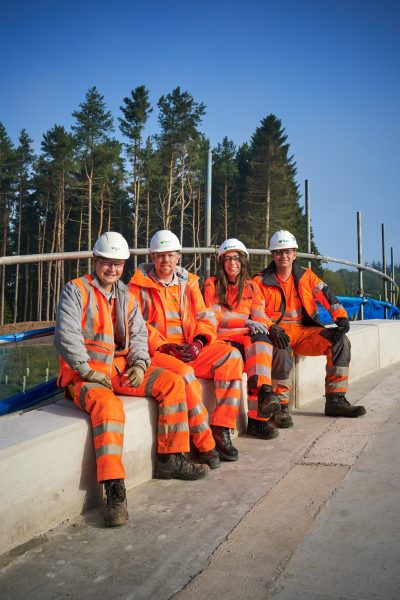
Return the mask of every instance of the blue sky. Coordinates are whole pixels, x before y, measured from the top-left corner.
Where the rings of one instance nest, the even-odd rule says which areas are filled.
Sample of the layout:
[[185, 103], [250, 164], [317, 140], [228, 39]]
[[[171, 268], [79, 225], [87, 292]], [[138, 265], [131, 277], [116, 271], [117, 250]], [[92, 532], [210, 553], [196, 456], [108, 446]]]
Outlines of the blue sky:
[[[178, 85], [206, 104], [207, 112], [201, 128], [214, 146], [227, 135], [237, 146], [249, 140], [263, 117], [272, 113], [282, 120], [298, 170], [298, 182], [303, 194], [305, 178], [309, 180], [312, 222], [316, 242], [321, 254], [357, 260], [356, 212], [362, 212], [364, 260], [368, 262], [381, 257], [381, 223], [385, 223], [386, 255], [390, 260], [390, 246], [394, 248], [395, 261], [400, 262], [400, 204], [399, 199], [400, 141], [400, 0], [204, 0], [200, 2], [173, 0], [149, 0], [145, 2], [89, 0], [59, 2], [47, 0], [10, 2], [5, 0], [2, 6], [2, 39], [3, 57], [1, 71], [0, 120], [15, 143], [22, 128], [26, 128], [39, 151], [42, 134], [57, 123], [69, 127], [73, 121], [71, 114], [83, 100], [88, 89], [95, 85], [104, 96], [108, 108], [117, 118], [122, 101], [138, 84], [147, 86], [154, 108], [161, 95], [169, 93]], [[146, 134], [157, 132], [157, 113], [155, 109]]]

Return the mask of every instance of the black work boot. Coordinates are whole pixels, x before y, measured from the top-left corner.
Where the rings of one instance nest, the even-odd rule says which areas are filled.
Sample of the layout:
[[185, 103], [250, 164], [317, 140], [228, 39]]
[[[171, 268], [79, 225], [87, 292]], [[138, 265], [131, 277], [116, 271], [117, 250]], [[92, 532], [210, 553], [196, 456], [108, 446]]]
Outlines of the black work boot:
[[216, 449], [220, 457], [228, 461], [234, 461], [238, 460], [238, 451], [233, 445], [230, 436], [230, 430], [229, 428], [217, 425], [212, 425], [210, 426], [216, 445]]
[[326, 397], [325, 410], [325, 415], [335, 417], [339, 416], [352, 418], [361, 416], [366, 414], [366, 410], [364, 406], [355, 406], [350, 404], [347, 400], [344, 395], [339, 395], [334, 397]]
[[251, 418], [249, 418], [248, 421], [247, 431], [247, 435], [255, 436], [261, 439], [272, 439], [278, 437], [279, 433], [277, 429], [271, 427], [267, 421], [262, 421]]
[[273, 417], [275, 426], [279, 428], [288, 428], [293, 426], [293, 421], [291, 416], [288, 410], [286, 405], [281, 405], [281, 409], [280, 412], [275, 413]]
[[258, 409], [257, 416], [260, 418], [268, 418], [281, 410], [279, 399], [272, 393], [270, 386], [263, 384], [258, 391]]
[[117, 479], [115, 480], [109, 480], [104, 482], [106, 497], [106, 505], [104, 511], [104, 522], [107, 527], [114, 527], [124, 525], [128, 522], [128, 516], [126, 494], [124, 479]]
[[189, 460], [183, 453], [175, 453], [173, 454], [158, 454], [157, 457], [156, 468], [154, 477], [160, 479], [171, 479], [194, 480], [200, 479], [206, 476], [207, 470], [203, 466], [196, 465]]
[[220, 458], [216, 448], [215, 448], [205, 452], [199, 452], [199, 455], [200, 463], [208, 465], [210, 469], [214, 469], [217, 468], [221, 466]]

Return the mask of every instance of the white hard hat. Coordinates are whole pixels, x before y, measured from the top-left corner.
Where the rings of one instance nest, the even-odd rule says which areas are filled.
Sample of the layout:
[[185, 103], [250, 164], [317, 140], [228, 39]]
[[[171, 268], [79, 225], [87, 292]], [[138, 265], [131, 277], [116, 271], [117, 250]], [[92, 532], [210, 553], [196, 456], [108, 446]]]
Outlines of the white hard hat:
[[271, 251], [282, 249], [297, 249], [298, 245], [296, 240], [294, 236], [289, 231], [285, 230], [280, 230], [273, 234], [270, 240], [269, 249]]
[[129, 258], [130, 254], [128, 244], [124, 237], [119, 232], [106, 232], [99, 237], [96, 242], [93, 249], [93, 254], [96, 256], [112, 259], [116, 259], [125, 260]]
[[217, 251], [217, 257], [219, 258], [227, 252], [232, 251], [240, 251], [246, 254], [248, 258], [249, 254], [244, 244], [239, 240], [235, 238], [229, 238], [223, 242], [220, 246]]
[[151, 253], [156, 253], [177, 251], [181, 251], [182, 248], [178, 238], [175, 234], [168, 230], [160, 230], [154, 234], [150, 241], [150, 245], [149, 249]]

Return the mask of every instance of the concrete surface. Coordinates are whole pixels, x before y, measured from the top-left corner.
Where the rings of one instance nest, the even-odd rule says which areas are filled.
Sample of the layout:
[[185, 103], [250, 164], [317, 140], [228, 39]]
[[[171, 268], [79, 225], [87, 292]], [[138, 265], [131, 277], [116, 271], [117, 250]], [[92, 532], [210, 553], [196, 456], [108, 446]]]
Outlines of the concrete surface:
[[399, 439], [400, 369], [399, 363], [360, 380], [351, 387], [350, 401], [365, 404], [369, 412], [361, 418], [350, 420], [323, 417], [323, 398], [294, 413], [295, 428], [280, 431], [280, 437], [266, 442], [241, 435], [235, 442], [241, 454], [237, 463], [224, 463], [220, 469], [211, 471], [205, 480], [190, 482], [151, 480], [128, 493], [130, 521], [127, 526], [115, 529], [104, 529], [101, 509], [92, 511], [1, 557], [0, 598], [4, 600], [63, 598], [85, 599], [98, 598], [200, 600], [216, 598], [220, 600], [275, 598], [286, 599], [393, 599], [400, 597], [399, 540], [400, 529], [399, 476]]

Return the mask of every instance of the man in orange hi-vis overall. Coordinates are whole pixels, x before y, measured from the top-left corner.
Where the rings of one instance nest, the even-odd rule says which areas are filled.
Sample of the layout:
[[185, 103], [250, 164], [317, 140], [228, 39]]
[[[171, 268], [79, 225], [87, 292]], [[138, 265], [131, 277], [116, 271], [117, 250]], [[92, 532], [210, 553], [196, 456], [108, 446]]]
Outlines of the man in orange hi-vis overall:
[[[267, 423], [272, 415], [280, 427], [290, 427], [292, 423], [291, 417], [281, 404], [278, 390], [273, 388], [272, 378], [289, 379], [293, 363], [290, 349], [273, 349], [268, 333], [269, 327], [273, 325], [272, 321], [265, 316], [264, 300], [258, 285], [251, 280], [247, 249], [241, 241], [235, 238], [229, 238], [222, 243], [217, 252], [217, 267], [216, 276], [206, 279], [204, 287], [205, 304], [214, 311], [217, 321], [217, 338], [227, 341], [242, 351], [247, 375], [247, 383], [248, 417], [247, 434], [264, 439], [270, 439], [278, 436], [278, 430]], [[261, 419], [258, 414], [258, 403], [268, 406], [267, 415]]]
[[[348, 375], [350, 359], [350, 342], [345, 334], [349, 331], [350, 325], [346, 311], [325, 283], [308, 268], [302, 268], [296, 262], [298, 244], [294, 236], [286, 230], [279, 230], [271, 237], [269, 249], [272, 255], [273, 261], [266, 269], [254, 278], [262, 291], [265, 301], [265, 310], [267, 315], [275, 324], [270, 330], [270, 336], [273, 344], [283, 348], [290, 345], [294, 354], [313, 356], [325, 355], [327, 361], [325, 383], [325, 415], [330, 416], [357, 417], [366, 413], [364, 406], [350, 405], [345, 396], [348, 386]], [[318, 317], [317, 301], [328, 310], [336, 325], [336, 328], [324, 328]]]
[[126, 493], [124, 482], [125, 472], [122, 460], [125, 416], [122, 400], [115, 394], [138, 396], [153, 395], [159, 404], [157, 464], [156, 462], [155, 478], [199, 479], [207, 474], [203, 466], [195, 465], [182, 454], [190, 450], [189, 437], [188, 410], [183, 379], [174, 373], [150, 364], [147, 329], [136, 300], [126, 285], [120, 281], [125, 261], [131, 255], [126, 241], [118, 232], [106, 232], [98, 239], [93, 250], [94, 272], [71, 281], [64, 286], [57, 311], [54, 343], [60, 355], [60, 367], [58, 383], [79, 408], [90, 414], [95, 450], [98, 482], [104, 483], [107, 499], [104, 516], [106, 527], [124, 525], [128, 520]]
[[214, 379], [215, 387], [216, 407], [210, 416], [210, 425], [219, 456], [225, 460], [233, 461], [238, 459], [238, 450], [233, 446], [230, 436], [230, 430], [235, 428], [240, 405], [243, 364], [240, 352], [228, 344], [217, 341], [215, 316], [212, 311], [207, 311], [198, 283], [198, 277], [178, 265], [181, 248], [178, 238], [169, 230], [160, 230], [151, 238], [149, 250], [152, 262], [140, 265], [130, 281], [130, 287], [138, 301], [149, 330], [149, 346], [153, 364], [170, 370], [181, 375], [186, 382], [186, 397], [190, 415], [192, 406], [196, 407], [201, 400], [202, 394], [201, 387], [196, 377]]

